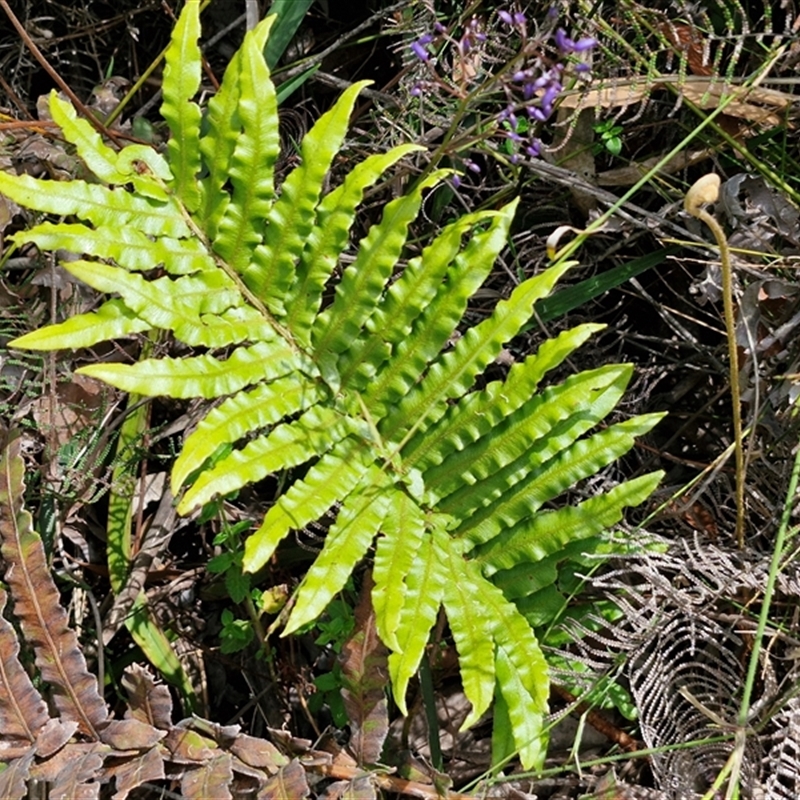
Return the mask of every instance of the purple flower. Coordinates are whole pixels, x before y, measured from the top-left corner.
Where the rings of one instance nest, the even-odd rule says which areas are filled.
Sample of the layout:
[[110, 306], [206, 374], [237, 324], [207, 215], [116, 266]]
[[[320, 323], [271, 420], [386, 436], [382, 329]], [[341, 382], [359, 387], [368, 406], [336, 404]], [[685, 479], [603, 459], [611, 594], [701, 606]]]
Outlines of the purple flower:
[[558, 95], [563, 90], [561, 84], [557, 82], [552, 82], [547, 88], [541, 100], [542, 107], [551, 107]]
[[531, 86], [534, 91], [537, 91], [547, 86], [553, 79], [552, 73], [548, 71], [532, 82]]
[[526, 153], [533, 158], [535, 158], [539, 156], [541, 152], [541, 142], [537, 139], [533, 139], [530, 144], [526, 149]]
[[580, 39], [574, 43], [574, 52], [584, 52], [596, 46], [597, 44], [597, 39], [590, 37], [586, 37]]
[[422, 92], [422, 88], [420, 84], [416, 84], [411, 88], [410, 93], [412, 96], [417, 97], [421, 96]]
[[571, 48], [574, 44], [572, 40], [568, 38], [563, 28], [558, 28], [554, 35], [554, 41], [557, 48], [563, 52], [570, 52]]
[[419, 39], [411, 44], [410, 47], [415, 56], [423, 62], [427, 62], [430, 58], [430, 54], [425, 47], [432, 42], [434, 38], [432, 34], [425, 34]]
[[523, 12], [519, 12], [511, 13], [505, 10], [499, 10], [498, 15], [503, 22], [508, 25], [520, 28], [526, 24], [526, 18]]
[[577, 42], [568, 37], [563, 28], [558, 28], [554, 35], [554, 41], [556, 46], [562, 53], [567, 54], [586, 51], [597, 45], [597, 40], [591, 37], [580, 38]]

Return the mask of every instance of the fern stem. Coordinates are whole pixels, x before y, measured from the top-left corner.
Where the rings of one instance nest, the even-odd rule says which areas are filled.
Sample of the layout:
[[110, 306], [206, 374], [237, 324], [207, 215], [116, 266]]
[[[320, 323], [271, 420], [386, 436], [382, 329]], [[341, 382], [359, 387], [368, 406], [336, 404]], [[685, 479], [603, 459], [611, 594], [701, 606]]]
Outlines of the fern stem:
[[443, 759], [439, 737], [439, 725], [436, 707], [430, 663], [427, 655], [424, 655], [420, 663], [419, 672], [420, 685], [428, 730], [428, 741], [430, 750], [432, 766], [438, 771], [443, 771]]

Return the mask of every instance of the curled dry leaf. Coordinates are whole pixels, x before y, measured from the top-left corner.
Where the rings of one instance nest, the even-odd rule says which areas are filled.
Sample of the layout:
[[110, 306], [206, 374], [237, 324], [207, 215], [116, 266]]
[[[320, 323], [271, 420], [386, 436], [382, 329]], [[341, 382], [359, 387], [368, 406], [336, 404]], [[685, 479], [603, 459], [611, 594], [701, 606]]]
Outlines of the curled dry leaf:
[[[796, 101], [796, 96], [779, 91], [760, 87], [741, 87], [707, 79], [689, 79], [677, 86], [681, 96], [703, 110], [713, 109], [726, 101], [725, 114], [768, 127], [776, 127], [785, 123], [783, 115]], [[639, 79], [616, 81], [605, 86], [582, 93], [565, 94], [559, 106], [564, 109], [624, 108], [647, 100], [655, 89], [665, 88], [674, 82], [662, 79], [658, 81], [650, 82]], [[735, 99], [727, 101], [733, 95]]]
[[24, 464], [20, 452], [20, 440], [3, 431], [0, 435], [0, 540], [0, 551], [7, 567], [5, 577], [15, 600], [14, 611], [26, 639], [34, 648], [36, 663], [42, 677], [52, 687], [54, 703], [63, 720], [77, 722], [80, 732], [95, 740], [109, 717], [106, 705], [98, 690], [96, 677], [89, 672], [74, 631], [69, 628], [66, 613], [60, 604], [58, 591], [52, 578], [40, 536], [34, 531], [30, 513], [23, 508], [24, 480]]

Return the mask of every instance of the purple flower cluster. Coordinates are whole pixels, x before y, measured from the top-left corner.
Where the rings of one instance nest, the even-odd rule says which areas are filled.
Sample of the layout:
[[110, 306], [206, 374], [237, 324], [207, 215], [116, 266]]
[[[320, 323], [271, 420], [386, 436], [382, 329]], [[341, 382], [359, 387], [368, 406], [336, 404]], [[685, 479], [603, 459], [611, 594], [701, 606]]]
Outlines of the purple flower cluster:
[[525, 15], [521, 12], [512, 13], [506, 10], [498, 10], [498, 15], [503, 22], [508, 25], [522, 28], [525, 26], [527, 21]]
[[[477, 44], [487, 41], [487, 36], [480, 28], [480, 24], [477, 18], [473, 17], [468, 24], [466, 30], [456, 44], [459, 53], [463, 56], [470, 52]], [[429, 62], [431, 55], [428, 46], [434, 41], [435, 37], [433, 33], [426, 33], [410, 45], [410, 49], [417, 59], [423, 62]], [[449, 38], [446, 28], [440, 23], [436, 22], [434, 26], [434, 33], [445, 39]]]
[[565, 31], [560, 27], [554, 34], [554, 43], [561, 53], [568, 54], [585, 52], [596, 46], [597, 40], [591, 37], [582, 38], [577, 41], [568, 38]]
[[[533, 134], [525, 138], [519, 133], [523, 129], [530, 134], [536, 123], [545, 123], [553, 114], [556, 101], [564, 88], [564, 76], [567, 68], [563, 62], [545, 64], [540, 57], [534, 66], [515, 71], [511, 76], [511, 82], [505, 86], [509, 97], [509, 105], [499, 114], [498, 121], [505, 126], [505, 136], [512, 146], [512, 163], [516, 163], [519, 157], [517, 152], [520, 146], [529, 157], [536, 157], [541, 153], [542, 144]], [[596, 39], [589, 37], [581, 38], [576, 41], [568, 37], [563, 28], [558, 28], [552, 36], [553, 43], [561, 56], [587, 52], [597, 44]], [[522, 36], [524, 49], [527, 20], [522, 12], [512, 13], [501, 10], [498, 15], [502, 22], [516, 29]], [[529, 121], [525, 126], [520, 125], [515, 111], [518, 106], [524, 109]], [[577, 72], [588, 72], [589, 66], [583, 63], [570, 65]], [[517, 100], [520, 92], [523, 98], [521, 103]]]
[[[589, 65], [575, 58], [592, 49], [598, 42], [592, 37], [571, 39], [563, 28], [550, 28], [551, 34], [528, 35], [529, 21], [521, 11], [500, 9], [496, 14], [501, 24], [497, 35], [506, 38], [512, 36], [519, 40], [520, 53], [528, 64], [510, 74], [501, 72], [496, 79], [504, 89], [509, 102], [496, 118], [506, 140], [512, 163], [518, 163], [520, 151], [534, 158], [540, 154], [542, 145], [535, 134], [552, 116], [568, 75], [589, 71]], [[411, 90], [412, 96], [420, 96], [430, 87], [437, 87], [462, 100], [468, 98], [471, 87], [466, 84], [476, 78], [475, 70], [466, 69], [466, 56], [480, 43], [487, 42], [487, 35], [478, 19], [474, 16], [466, 26], [460, 38], [456, 40], [441, 23], [435, 23], [432, 32], [426, 33], [410, 44], [414, 57], [428, 66], [433, 80], [417, 83]], [[460, 59], [462, 68], [452, 72], [460, 78], [447, 80], [438, 74], [429, 45], [437, 41], [448, 41], [455, 45], [454, 59]], [[480, 167], [471, 159], [462, 157], [463, 167], [479, 173]], [[557, 58], [546, 56], [547, 51], [557, 51]], [[553, 11], [549, 16], [553, 26], [557, 12]], [[549, 49], [546, 45], [546, 38], [552, 42]]]

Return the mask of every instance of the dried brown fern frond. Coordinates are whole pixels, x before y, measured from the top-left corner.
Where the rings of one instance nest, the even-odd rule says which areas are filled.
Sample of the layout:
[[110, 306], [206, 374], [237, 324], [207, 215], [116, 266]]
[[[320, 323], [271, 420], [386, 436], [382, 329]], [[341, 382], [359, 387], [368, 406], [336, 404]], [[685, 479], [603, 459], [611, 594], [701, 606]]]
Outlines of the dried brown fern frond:
[[[641, 737], [648, 748], [665, 750], [651, 757], [651, 768], [664, 798], [698, 798], [709, 789], [736, 747], [737, 720], [752, 639], [756, 626], [753, 615], [767, 580], [770, 559], [759, 553], [726, 549], [697, 537], [672, 543], [653, 538], [648, 551], [617, 559], [609, 572], [592, 580], [593, 587], [614, 601], [624, 614], [613, 627], [604, 626], [600, 635], [572, 623], [572, 631], [577, 650], [573, 661], [583, 666], [586, 690], [602, 675], [617, 669], [621, 653], [625, 663], [623, 674], [639, 713]], [[762, 651], [758, 688], [744, 735], [740, 779], [743, 796], [778, 800], [797, 796], [793, 787], [800, 772], [800, 729], [796, 699], [789, 699], [800, 676], [795, 657], [798, 643], [776, 623], [767, 631], [771, 644]], [[790, 562], [777, 579], [778, 604], [795, 604], [800, 596], [800, 567]], [[577, 671], [569, 671], [569, 680], [575, 683]]]

